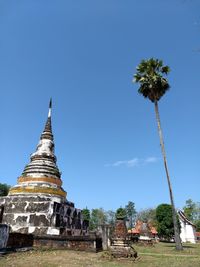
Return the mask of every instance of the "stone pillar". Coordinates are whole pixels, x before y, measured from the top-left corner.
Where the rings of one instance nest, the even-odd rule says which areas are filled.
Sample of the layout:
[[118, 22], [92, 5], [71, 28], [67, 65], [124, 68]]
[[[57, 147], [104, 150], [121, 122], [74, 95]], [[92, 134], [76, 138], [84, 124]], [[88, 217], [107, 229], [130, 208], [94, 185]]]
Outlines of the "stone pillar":
[[110, 246], [110, 227], [111, 226], [107, 225], [103, 224], [105, 225], [100, 225], [98, 228], [98, 232], [100, 233], [102, 240], [102, 246], [103, 250], [108, 250], [108, 249]]
[[9, 235], [9, 226], [5, 224], [0, 224], [0, 249], [6, 248]]

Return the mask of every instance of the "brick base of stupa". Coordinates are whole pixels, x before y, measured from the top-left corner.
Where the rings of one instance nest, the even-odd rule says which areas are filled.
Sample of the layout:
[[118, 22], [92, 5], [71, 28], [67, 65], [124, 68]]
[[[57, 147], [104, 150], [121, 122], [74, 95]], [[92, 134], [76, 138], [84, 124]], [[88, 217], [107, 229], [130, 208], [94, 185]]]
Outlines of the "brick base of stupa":
[[112, 246], [110, 247], [111, 255], [116, 258], [133, 258], [133, 259], [137, 258], [137, 253], [134, 248], [130, 246], [128, 242], [126, 242], [126, 240], [118, 238], [119, 239], [116, 239], [112, 240]]
[[32, 234], [36, 236], [47, 235], [65, 235], [76, 236], [83, 235], [87, 234], [87, 229], [88, 227], [82, 219], [81, 210], [75, 208], [73, 203], [66, 201], [61, 203], [60, 199], [54, 196], [44, 196], [46, 195], [38, 196], [34, 195], [30, 196], [24, 195], [19, 195], [17, 196], [8, 196], [0, 198], [0, 213], [2, 218], [1, 222], [10, 226], [10, 233]]

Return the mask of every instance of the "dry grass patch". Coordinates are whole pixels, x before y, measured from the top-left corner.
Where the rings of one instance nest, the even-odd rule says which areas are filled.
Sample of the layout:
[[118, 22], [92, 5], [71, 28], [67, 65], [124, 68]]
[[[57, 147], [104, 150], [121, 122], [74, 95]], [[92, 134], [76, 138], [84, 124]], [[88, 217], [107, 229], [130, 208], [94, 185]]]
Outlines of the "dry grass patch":
[[174, 249], [174, 244], [161, 243], [156, 245], [153, 247], [144, 247], [136, 245], [135, 248], [140, 256], [139, 260], [135, 262], [128, 260], [109, 260], [109, 258], [105, 257], [105, 252], [99, 253], [80, 252], [65, 250], [45, 250], [13, 253], [0, 258], [0, 267], [128, 267], [132, 266], [137, 267], [194, 267], [200, 267], [200, 245], [190, 245], [185, 246], [184, 251], [178, 252]]

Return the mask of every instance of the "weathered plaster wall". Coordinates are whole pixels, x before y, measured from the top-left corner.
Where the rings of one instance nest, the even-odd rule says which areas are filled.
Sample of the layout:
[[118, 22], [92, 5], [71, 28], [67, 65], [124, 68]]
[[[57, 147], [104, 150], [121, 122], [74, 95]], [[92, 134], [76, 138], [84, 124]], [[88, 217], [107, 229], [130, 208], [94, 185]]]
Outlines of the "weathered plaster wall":
[[180, 235], [182, 242], [185, 242], [196, 243], [196, 241], [195, 228], [193, 226], [186, 223], [180, 220], [181, 226], [181, 231]]
[[41, 235], [47, 234], [48, 235], [83, 235], [87, 234], [88, 224], [82, 219], [82, 215], [81, 210], [75, 208], [73, 203], [70, 202], [60, 203], [59, 204], [60, 198], [53, 197], [47, 196], [8, 196], [0, 199], [0, 206], [3, 211], [2, 222], [6, 224], [10, 225], [11, 232], [26, 233], [26, 234]]

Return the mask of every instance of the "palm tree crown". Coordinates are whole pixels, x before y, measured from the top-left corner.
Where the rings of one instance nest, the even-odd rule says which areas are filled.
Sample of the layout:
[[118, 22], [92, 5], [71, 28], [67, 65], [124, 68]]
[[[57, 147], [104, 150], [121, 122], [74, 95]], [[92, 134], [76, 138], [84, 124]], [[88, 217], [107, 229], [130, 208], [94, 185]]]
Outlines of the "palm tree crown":
[[149, 98], [152, 102], [159, 101], [160, 99], [170, 87], [168, 82], [166, 78], [163, 77], [163, 75], [167, 75], [170, 71], [170, 70], [169, 66], [163, 66], [163, 64], [162, 60], [155, 59], [153, 58], [149, 58], [151, 59], [141, 61], [137, 68], [137, 72], [134, 76], [134, 82], [140, 83], [140, 87], [137, 91], [145, 97], [145, 98]]

